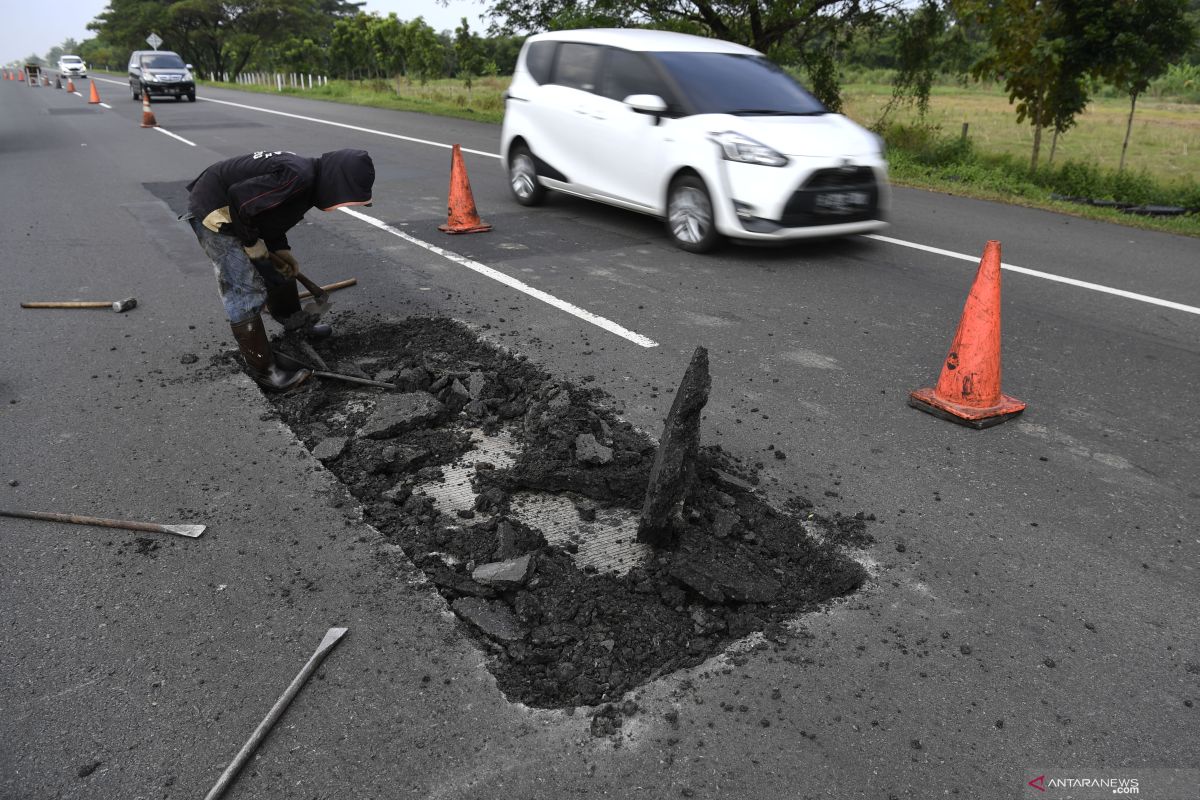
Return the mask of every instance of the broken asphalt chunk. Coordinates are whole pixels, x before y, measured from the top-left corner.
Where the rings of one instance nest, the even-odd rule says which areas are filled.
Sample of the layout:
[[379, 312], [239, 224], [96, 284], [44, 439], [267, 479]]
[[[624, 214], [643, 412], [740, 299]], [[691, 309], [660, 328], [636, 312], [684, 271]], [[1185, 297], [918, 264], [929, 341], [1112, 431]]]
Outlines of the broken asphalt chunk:
[[473, 625], [486, 635], [501, 642], [515, 642], [525, 638], [519, 622], [509, 606], [502, 602], [485, 600], [473, 597], [463, 597], [452, 602], [452, 609], [462, 618]]
[[476, 567], [471, 576], [474, 581], [483, 585], [489, 586], [504, 590], [517, 588], [525, 584], [532, 571], [532, 554], [527, 554], [517, 558], [499, 562], [494, 562], [480, 565]]
[[362, 437], [374, 439], [384, 439], [391, 438], [407, 431], [425, 427], [438, 421], [445, 412], [445, 407], [435, 398], [424, 392], [410, 392], [399, 394], [386, 394], [380, 397], [372, 414], [359, 432]]
[[638, 531], [638, 539], [656, 547], [668, 546], [675, 541], [683, 503], [695, 478], [694, 467], [699, 446], [701, 413], [707, 402], [711, 385], [707, 349], [697, 346], [680, 384], [669, 413], [651, 471]]

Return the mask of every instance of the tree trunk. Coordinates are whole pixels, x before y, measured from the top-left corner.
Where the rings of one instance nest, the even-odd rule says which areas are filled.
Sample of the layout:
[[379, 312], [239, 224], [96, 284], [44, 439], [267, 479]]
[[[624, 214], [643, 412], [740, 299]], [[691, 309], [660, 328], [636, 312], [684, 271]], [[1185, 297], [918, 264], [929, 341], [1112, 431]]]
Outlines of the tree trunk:
[[1035, 123], [1034, 128], [1034, 137], [1031, 160], [1030, 171], [1031, 174], [1036, 173], [1038, 165], [1042, 134], [1042, 126]]
[[1053, 164], [1056, 151], [1057, 141], [1059, 137], [1059, 132], [1056, 126], [1052, 139], [1052, 144], [1048, 160], [1048, 167]]
[[1118, 171], [1123, 172], [1125, 164], [1127, 149], [1131, 134], [1132, 125], [1138, 93], [1135, 91], [1131, 93], [1131, 105], [1130, 112], [1127, 123], [1127, 127], [1122, 148]]

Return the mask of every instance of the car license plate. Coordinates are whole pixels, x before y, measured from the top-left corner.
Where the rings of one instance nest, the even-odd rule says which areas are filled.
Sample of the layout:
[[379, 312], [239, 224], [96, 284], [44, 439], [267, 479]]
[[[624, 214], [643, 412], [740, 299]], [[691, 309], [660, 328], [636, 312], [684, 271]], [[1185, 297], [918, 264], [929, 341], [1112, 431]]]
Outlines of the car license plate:
[[817, 195], [815, 201], [816, 208], [821, 211], [836, 214], [846, 214], [864, 209], [869, 203], [868, 192], [854, 191], [847, 192], [825, 192]]

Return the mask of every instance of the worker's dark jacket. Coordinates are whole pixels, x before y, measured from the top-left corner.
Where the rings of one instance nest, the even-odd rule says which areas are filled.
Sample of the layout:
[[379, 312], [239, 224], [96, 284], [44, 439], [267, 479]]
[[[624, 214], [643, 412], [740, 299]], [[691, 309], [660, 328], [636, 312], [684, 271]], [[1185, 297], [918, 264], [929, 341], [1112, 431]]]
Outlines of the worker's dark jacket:
[[244, 246], [252, 246], [260, 237], [271, 251], [290, 249], [285, 235], [313, 206], [325, 210], [347, 203], [360, 203], [370, 200], [374, 178], [374, 167], [369, 155], [363, 150], [346, 149], [326, 153], [317, 158], [310, 158], [283, 151], [260, 152], [228, 159], [212, 165], [188, 185], [190, 214], [213, 231], [238, 238]]

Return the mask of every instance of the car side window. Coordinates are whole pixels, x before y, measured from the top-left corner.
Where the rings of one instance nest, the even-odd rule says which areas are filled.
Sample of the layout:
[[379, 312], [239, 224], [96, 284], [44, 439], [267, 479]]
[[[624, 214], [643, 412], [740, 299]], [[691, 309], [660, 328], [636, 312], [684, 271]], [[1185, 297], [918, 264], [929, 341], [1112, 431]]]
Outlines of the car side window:
[[613, 48], [609, 52], [604, 69], [599, 93], [606, 97], [620, 101], [631, 95], [643, 94], [656, 95], [663, 98], [668, 104], [672, 106], [672, 96], [666, 85], [647, 58], [636, 52]]
[[534, 81], [540, 84], [545, 84], [550, 80], [555, 54], [557, 47], [557, 42], [549, 41], [531, 43], [526, 53], [526, 67]]
[[595, 92], [599, 62], [604, 49], [595, 45], [573, 43], [563, 43], [560, 47], [553, 78], [553, 83], [590, 92]]

